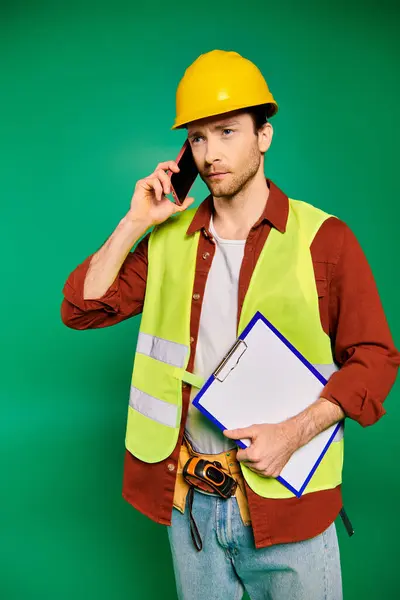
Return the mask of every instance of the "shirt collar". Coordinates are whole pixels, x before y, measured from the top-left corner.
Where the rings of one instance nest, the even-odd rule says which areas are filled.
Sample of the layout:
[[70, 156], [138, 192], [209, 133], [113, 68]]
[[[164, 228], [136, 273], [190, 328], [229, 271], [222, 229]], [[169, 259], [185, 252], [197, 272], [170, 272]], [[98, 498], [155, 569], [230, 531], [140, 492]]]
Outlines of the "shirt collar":
[[[289, 210], [289, 202], [288, 198], [270, 179], [266, 178], [267, 184], [269, 188], [269, 194], [264, 211], [253, 227], [257, 227], [266, 220], [281, 233], [285, 233]], [[209, 195], [199, 206], [186, 232], [188, 236], [202, 229], [208, 229], [211, 215], [213, 211], [213, 202], [212, 195]]]

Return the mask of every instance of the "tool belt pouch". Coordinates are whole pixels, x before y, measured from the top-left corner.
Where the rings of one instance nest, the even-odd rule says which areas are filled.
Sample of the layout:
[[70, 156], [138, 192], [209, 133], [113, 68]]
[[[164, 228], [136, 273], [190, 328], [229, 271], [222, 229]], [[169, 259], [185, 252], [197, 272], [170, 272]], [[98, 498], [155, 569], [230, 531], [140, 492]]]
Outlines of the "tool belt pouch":
[[237, 482], [226, 472], [222, 469], [222, 465], [217, 461], [212, 462], [193, 455], [184, 465], [182, 475], [189, 485], [206, 492], [219, 495], [224, 498], [229, 498], [235, 494], [237, 486]]

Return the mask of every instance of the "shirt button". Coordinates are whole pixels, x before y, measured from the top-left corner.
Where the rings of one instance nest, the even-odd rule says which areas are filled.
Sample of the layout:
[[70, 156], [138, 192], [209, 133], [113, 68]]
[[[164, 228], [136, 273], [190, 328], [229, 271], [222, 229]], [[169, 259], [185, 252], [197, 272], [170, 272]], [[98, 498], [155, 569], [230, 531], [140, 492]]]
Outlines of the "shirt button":
[[200, 298], [200, 294], [196, 293], [194, 294], [193, 295], [193, 299], [195, 300], [199, 300]]
[[192, 344], [194, 342], [195, 338], [194, 337], [190, 337], [190, 343]]
[[173, 471], [175, 470], [175, 465], [171, 463], [170, 462], [167, 466], [168, 470], [172, 472]]
[[206, 253], [203, 253], [202, 257], [205, 261], [210, 255], [210, 253], [209, 252], [205, 252]]
[[182, 386], [183, 388], [187, 388], [188, 386], [189, 385], [185, 382], [182, 382]]

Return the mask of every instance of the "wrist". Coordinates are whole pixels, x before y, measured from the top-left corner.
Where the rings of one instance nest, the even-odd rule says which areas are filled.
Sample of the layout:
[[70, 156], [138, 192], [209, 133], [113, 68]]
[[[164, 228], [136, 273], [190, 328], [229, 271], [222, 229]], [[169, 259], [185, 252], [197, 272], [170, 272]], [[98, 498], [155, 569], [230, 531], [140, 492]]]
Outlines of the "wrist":
[[138, 237], [140, 237], [153, 225], [150, 220], [142, 217], [130, 211], [121, 219], [118, 227], [128, 232], [134, 233]]

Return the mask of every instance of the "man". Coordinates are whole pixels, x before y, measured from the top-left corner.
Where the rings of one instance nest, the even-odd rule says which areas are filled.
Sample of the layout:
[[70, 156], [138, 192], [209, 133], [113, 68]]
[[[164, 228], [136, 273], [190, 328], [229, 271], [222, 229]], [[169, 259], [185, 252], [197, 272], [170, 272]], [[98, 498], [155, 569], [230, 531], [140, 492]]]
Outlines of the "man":
[[[341, 484], [343, 440], [334, 441], [300, 499], [275, 480], [293, 453], [326, 428], [348, 416], [364, 426], [373, 425], [384, 413], [383, 402], [395, 380], [399, 362], [369, 266], [352, 232], [342, 221], [306, 204], [290, 200], [264, 173], [264, 157], [271, 144], [273, 131], [270, 120], [278, 108], [258, 67], [235, 52], [215, 51], [200, 56], [187, 70], [177, 90], [177, 115], [173, 129], [186, 127], [194, 161], [211, 194], [197, 209], [187, 210], [194, 200], [188, 197], [181, 207], [169, 201], [170, 179], [166, 171], [180, 171], [174, 160], [160, 163], [152, 174], [137, 182], [129, 210], [105, 244], [72, 272], [65, 284], [62, 317], [64, 324], [76, 329], [110, 326], [142, 312], [128, 411], [123, 497], [152, 520], [167, 524], [179, 598], [240, 599], [245, 588], [252, 599], [339, 600], [342, 596], [340, 561], [334, 520], [342, 509]], [[209, 377], [256, 309], [264, 313], [312, 362], [339, 367], [330, 377], [319, 399], [298, 415], [277, 425], [260, 424], [241, 430], [222, 432], [191, 405], [201, 378]], [[237, 483], [235, 495], [228, 498], [190, 486], [181, 474], [184, 466], [192, 455], [221, 463], [221, 470]], [[248, 450], [237, 450], [235, 439], [251, 438]], [[140, 241], [133, 253], [132, 246], [154, 225], [154, 230]]]

